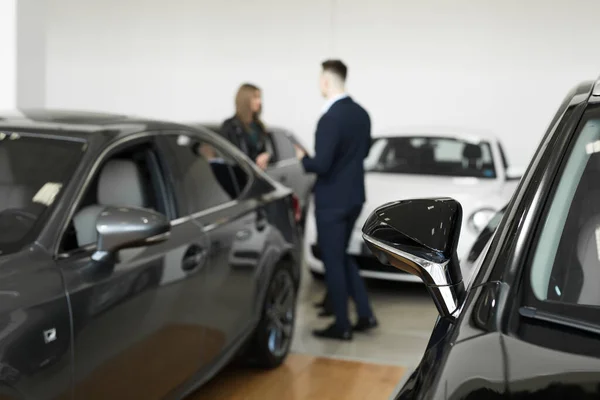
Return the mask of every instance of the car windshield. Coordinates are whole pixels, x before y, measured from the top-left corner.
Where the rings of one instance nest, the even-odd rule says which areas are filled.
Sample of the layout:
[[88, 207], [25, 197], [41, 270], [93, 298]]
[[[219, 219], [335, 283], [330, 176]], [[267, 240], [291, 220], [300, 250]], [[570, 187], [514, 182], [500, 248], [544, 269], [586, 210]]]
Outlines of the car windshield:
[[63, 188], [69, 180], [78, 164], [85, 144], [79, 141], [63, 140], [31, 134], [0, 132], [0, 256], [18, 251], [35, 240], [44, 225], [45, 221]]
[[490, 178], [496, 178], [496, 172], [489, 143], [485, 141], [469, 141], [457, 138], [443, 137], [411, 136], [404, 136], [400, 137], [374, 138], [369, 155], [365, 161], [365, 171], [372, 172], [465, 177]]

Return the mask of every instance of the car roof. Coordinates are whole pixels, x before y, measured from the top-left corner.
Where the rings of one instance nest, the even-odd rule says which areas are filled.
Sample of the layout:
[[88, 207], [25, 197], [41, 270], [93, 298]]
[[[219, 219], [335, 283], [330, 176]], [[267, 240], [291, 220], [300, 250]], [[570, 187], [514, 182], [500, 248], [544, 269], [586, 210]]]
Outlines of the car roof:
[[170, 122], [141, 118], [119, 114], [59, 109], [20, 109], [12, 111], [0, 112], [0, 130], [8, 130], [31, 131], [42, 134], [50, 134], [54, 136], [88, 138], [92, 137], [96, 133], [115, 137], [140, 132], [146, 130], [169, 129], [180, 127], [183, 125]]
[[417, 125], [415, 126], [404, 126], [385, 129], [372, 136], [375, 138], [380, 138], [403, 137], [418, 136], [437, 137], [441, 138], [448, 137], [472, 141], [499, 141], [496, 135], [488, 130], [469, 128], [454, 126], [433, 126]]

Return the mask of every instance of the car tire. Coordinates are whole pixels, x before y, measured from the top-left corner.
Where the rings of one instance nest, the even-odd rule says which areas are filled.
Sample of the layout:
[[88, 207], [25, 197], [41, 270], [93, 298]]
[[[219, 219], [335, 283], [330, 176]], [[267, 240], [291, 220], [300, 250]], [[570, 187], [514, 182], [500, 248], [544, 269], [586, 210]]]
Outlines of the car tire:
[[250, 352], [249, 361], [255, 366], [267, 369], [275, 368], [282, 364], [290, 351], [295, 326], [296, 314], [296, 307], [298, 288], [294, 280], [293, 274], [290, 265], [282, 264], [272, 274], [262, 306], [261, 318], [254, 333], [254, 337], [248, 348]]

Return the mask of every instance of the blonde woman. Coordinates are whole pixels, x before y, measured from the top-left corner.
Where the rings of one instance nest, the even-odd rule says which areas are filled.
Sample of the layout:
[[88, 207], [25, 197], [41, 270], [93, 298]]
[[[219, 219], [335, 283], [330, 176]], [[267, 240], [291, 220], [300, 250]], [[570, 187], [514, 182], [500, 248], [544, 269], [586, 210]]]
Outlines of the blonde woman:
[[263, 170], [267, 168], [271, 156], [267, 150], [267, 146], [268, 134], [263, 123], [260, 118], [262, 107], [262, 99], [261, 90], [255, 85], [249, 83], [245, 83], [240, 86], [236, 95], [235, 102], [236, 111], [234, 116], [224, 121], [221, 127], [221, 134], [227, 139], [235, 145], [256, 163]]

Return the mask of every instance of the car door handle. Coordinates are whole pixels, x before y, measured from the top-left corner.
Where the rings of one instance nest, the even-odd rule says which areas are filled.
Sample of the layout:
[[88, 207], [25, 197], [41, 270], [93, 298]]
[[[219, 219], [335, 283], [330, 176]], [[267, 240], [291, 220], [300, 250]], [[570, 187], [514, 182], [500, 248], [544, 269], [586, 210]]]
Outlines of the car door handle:
[[205, 261], [206, 257], [206, 250], [198, 246], [191, 246], [187, 251], [184, 256], [182, 263], [182, 269], [185, 271], [191, 271], [203, 265]]

